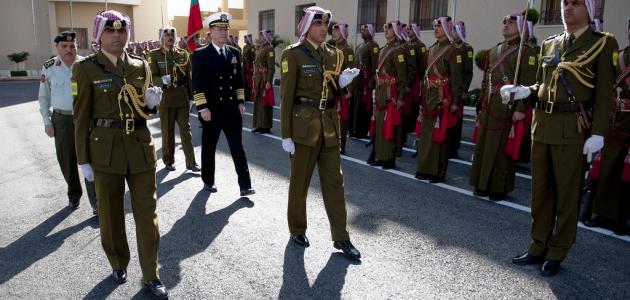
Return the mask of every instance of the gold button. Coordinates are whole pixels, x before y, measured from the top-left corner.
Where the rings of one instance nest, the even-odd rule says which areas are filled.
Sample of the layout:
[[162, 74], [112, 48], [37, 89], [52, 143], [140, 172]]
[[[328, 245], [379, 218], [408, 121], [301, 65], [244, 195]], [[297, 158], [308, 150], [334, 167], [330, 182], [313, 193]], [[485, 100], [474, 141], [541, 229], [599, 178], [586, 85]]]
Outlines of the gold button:
[[222, 79], [222, 76], [220, 76], [219, 79]]
[[98, 141], [99, 138], [97, 137], [93, 139], [96, 141]]
[[220, 90], [222, 90], [222, 87], [219, 87]]
[[230, 88], [231, 91], [233, 89], [231, 85]]
[[232, 98], [234, 97], [230, 97], [230, 100], [234, 99]]
[[232, 79], [232, 76], [230, 76], [230, 79]]
[[222, 97], [220, 97], [219, 100], [222, 100]]

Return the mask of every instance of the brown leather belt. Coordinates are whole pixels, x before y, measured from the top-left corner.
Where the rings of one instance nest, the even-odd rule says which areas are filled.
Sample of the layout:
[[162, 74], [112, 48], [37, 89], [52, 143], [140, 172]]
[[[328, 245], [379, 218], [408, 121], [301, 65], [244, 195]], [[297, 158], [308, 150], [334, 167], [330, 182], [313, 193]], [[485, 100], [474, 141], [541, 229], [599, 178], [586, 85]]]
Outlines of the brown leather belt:
[[[331, 109], [336, 108], [336, 103], [337, 105], [336, 99], [323, 100], [319, 100], [302, 97], [296, 97], [294, 100], [294, 104], [309, 106], [316, 108], [321, 110], [322, 108], [327, 109]], [[321, 105], [319, 104], [325, 104], [323, 105], [319, 106]], [[322, 102], [322, 101], [326, 103], [322, 103]]]
[[94, 120], [94, 126], [97, 127], [108, 128], [123, 129], [125, 133], [129, 134], [135, 130], [140, 129], [147, 128], [147, 123], [145, 119], [125, 119], [125, 120], [105, 118], [98, 118]]
[[[535, 103], [535, 108], [540, 109], [546, 112], [551, 114], [555, 113], [574, 112], [579, 112], [580, 110], [579, 102], [566, 102], [562, 103], [547, 101], [539, 101]], [[587, 108], [587, 104], [583, 103], [584, 107]]]

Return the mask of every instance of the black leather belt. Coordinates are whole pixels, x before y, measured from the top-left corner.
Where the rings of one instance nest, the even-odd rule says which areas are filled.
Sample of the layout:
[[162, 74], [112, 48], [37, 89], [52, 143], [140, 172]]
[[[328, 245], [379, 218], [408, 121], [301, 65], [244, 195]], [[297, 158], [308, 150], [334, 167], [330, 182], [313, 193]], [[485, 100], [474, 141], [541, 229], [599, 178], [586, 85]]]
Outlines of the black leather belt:
[[[566, 102], [562, 103], [547, 101], [539, 101], [535, 103], [535, 108], [540, 109], [546, 112], [551, 114], [555, 113], [574, 112], [579, 112], [580, 110], [579, 102]], [[583, 104], [586, 110], [587, 105]]]
[[126, 119], [124, 120], [118, 119], [102, 118], [94, 119], [94, 123], [95, 127], [110, 128], [123, 129], [125, 133], [129, 134], [136, 129], [142, 129], [147, 127], [147, 123], [145, 119]]
[[56, 113], [61, 115], [72, 116], [73, 114], [73, 112], [71, 110], [69, 111], [58, 109], [53, 109], [53, 113]]
[[336, 108], [337, 103], [336, 99], [323, 100], [319, 100], [302, 97], [296, 97], [294, 100], [294, 104], [310, 106], [321, 110], [326, 109], [331, 109]]

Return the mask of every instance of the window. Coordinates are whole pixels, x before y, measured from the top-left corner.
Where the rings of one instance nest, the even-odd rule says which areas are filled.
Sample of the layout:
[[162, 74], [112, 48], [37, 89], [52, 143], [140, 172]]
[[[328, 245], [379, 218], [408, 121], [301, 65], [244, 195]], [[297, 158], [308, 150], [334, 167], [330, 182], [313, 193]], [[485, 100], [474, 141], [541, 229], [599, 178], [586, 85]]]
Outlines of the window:
[[275, 11], [273, 10], [267, 10], [263, 11], [259, 11], [259, 30], [268, 30], [275, 31]]
[[60, 27], [58, 28], [59, 32], [68, 31], [72, 31], [76, 32], [76, 36], [75, 36], [77, 44], [77, 48], [80, 49], [88, 49], [88, 39], [87, 28], [76, 28], [72, 29], [68, 27]]
[[[541, 24], [548, 25], [557, 25], [562, 24], [561, 1], [555, 0], [542, 0], [541, 9]], [[604, 0], [596, 1], [598, 6], [596, 9], [596, 18], [602, 19], [603, 15], [604, 5]]]
[[439, 17], [448, 15], [448, 0], [411, 0], [410, 5], [410, 23], [415, 23], [419, 25], [422, 30], [433, 30], [433, 20]]
[[358, 18], [357, 31], [360, 32], [360, 26], [366, 24], [374, 24], [376, 32], [383, 32], [383, 26], [386, 22], [387, 6], [387, 0], [359, 0], [358, 7]]
[[295, 36], [297, 37], [299, 34], [297, 27], [301, 19], [301, 15], [303, 10], [306, 8], [317, 5], [315, 4], [317, 3], [311, 3], [307, 4], [299, 5], [295, 6]]

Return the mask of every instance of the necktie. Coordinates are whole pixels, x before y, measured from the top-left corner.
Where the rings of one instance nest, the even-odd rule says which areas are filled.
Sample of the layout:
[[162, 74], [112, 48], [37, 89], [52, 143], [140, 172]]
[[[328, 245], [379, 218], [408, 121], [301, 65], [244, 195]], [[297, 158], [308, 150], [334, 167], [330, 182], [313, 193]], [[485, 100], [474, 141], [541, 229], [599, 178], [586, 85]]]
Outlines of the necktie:
[[570, 48], [571, 47], [573, 42], [575, 39], [575, 35], [571, 34], [569, 34], [566, 42], [566, 49]]
[[116, 67], [119, 71], [120, 69], [121, 74], [124, 74], [124, 68], [123, 64], [122, 59], [119, 58], [117, 61]]
[[227, 60], [227, 58], [223, 50], [223, 48], [220, 48], [220, 55], [225, 59], [223, 60]]
[[323, 60], [323, 49], [320, 47], [318, 47], [317, 49], [318, 55], [319, 53], [320, 60]]

